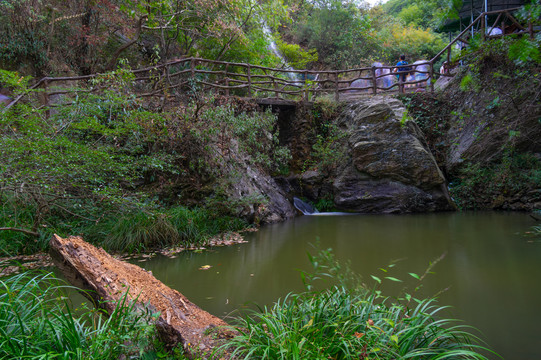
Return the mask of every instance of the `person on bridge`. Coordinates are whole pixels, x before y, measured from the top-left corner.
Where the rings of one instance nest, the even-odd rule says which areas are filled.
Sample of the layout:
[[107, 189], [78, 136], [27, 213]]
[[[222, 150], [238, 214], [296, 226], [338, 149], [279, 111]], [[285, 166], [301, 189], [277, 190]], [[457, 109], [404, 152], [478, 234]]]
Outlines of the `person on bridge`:
[[396, 65], [400, 67], [401, 68], [395, 68], [394, 67], [393, 72], [397, 73], [398, 82], [399, 86], [399, 92], [402, 93], [403, 91], [404, 86], [404, 82], [406, 82], [406, 78], [408, 74], [411, 69], [404, 65], [408, 65], [408, 62], [406, 61], [406, 57], [405, 55], [401, 55], [399, 60]]

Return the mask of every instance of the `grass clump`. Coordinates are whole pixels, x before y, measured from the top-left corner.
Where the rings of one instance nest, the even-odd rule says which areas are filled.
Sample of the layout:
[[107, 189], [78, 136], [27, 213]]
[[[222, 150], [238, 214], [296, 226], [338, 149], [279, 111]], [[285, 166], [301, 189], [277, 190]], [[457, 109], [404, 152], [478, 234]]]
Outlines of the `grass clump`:
[[155, 339], [154, 313], [136, 307], [125, 298], [119, 301], [113, 313], [108, 316], [101, 310], [84, 306], [73, 311], [65, 295], [67, 286], [50, 273], [34, 273], [27, 272], [0, 280], [0, 359], [114, 359], [139, 357], [156, 358], [156, 354], [160, 352], [160, 346]]
[[[460, 324], [457, 320], [443, 318], [443, 312], [447, 308], [437, 305], [435, 298], [417, 299], [410, 295], [394, 298], [382, 295], [381, 291], [363, 286], [346, 285], [352, 278], [347, 267], [324, 263], [335, 260], [329, 250], [311, 258], [317, 273], [303, 276], [308, 290], [300, 294], [290, 294], [272, 306], [239, 319], [237, 330], [241, 334], [222, 347], [240, 359], [410, 359], [487, 359], [479, 351], [488, 351], [479, 345], [479, 339], [470, 332], [470, 328]], [[313, 281], [324, 277], [331, 277], [336, 284], [320, 292], [313, 289]], [[411, 276], [421, 279], [416, 273]], [[400, 280], [387, 277], [394, 282]]]
[[236, 231], [247, 228], [248, 223], [243, 219], [222, 215], [205, 208], [190, 208], [178, 206], [162, 211], [148, 212], [140, 210], [121, 214], [117, 219], [111, 218], [88, 229], [87, 234], [90, 241], [98, 243], [106, 249], [114, 251], [135, 252], [142, 252], [153, 249], [180, 245], [184, 246], [199, 245], [205, 245], [210, 238], [223, 232]]

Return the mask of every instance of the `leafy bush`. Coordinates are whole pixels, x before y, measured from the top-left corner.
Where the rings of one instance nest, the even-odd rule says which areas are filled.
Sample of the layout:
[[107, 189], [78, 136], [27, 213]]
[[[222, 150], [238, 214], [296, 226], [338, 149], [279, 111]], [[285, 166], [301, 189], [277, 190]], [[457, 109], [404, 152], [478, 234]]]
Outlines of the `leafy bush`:
[[[45, 109], [36, 109], [31, 102], [16, 105], [0, 118], [0, 195], [4, 203], [0, 210], [0, 219], [5, 219], [6, 226], [18, 230], [0, 231], [0, 243], [10, 252], [30, 252], [44, 249], [51, 232], [62, 234], [81, 234], [103, 244], [108, 249], [134, 251], [175, 244], [203, 243], [219, 229], [238, 229], [246, 223], [230, 219], [241, 207], [262, 203], [260, 198], [244, 197], [237, 205], [229, 197], [227, 190], [245, 169], [240, 165], [258, 167], [268, 173], [287, 173], [290, 154], [286, 147], [279, 146], [275, 116], [269, 112], [261, 113], [242, 105], [220, 104], [211, 107], [204, 98], [170, 112], [154, 113], [147, 111], [130, 93], [132, 74], [121, 68], [94, 79], [94, 85], [107, 89], [97, 94], [81, 93], [74, 101], [58, 108], [48, 117]], [[174, 224], [179, 202], [192, 209], [195, 204], [208, 204], [208, 209], [188, 210], [187, 220], [198, 218], [201, 211], [209, 224], [198, 223], [189, 231]], [[0, 76], [15, 84], [22, 83], [20, 92], [28, 91], [22, 79], [14, 73], [2, 72]], [[29, 236], [36, 238], [34, 242], [26, 241]]]

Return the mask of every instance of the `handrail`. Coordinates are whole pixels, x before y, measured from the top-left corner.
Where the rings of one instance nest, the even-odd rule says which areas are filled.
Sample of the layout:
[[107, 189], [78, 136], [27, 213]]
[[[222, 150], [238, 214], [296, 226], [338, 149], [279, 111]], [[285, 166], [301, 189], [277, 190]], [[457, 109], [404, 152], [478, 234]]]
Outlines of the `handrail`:
[[[513, 23], [519, 26], [523, 29], [526, 29], [521, 25], [517, 21], [510, 13], [516, 11], [520, 9], [518, 6], [514, 8], [507, 9], [501, 10], [497, 10], [485, 12], [482, 13], [476, 18], [458, 35], [445, 47], [430, 60], [430, 62], [435, 63], [440, 56], [447, 51], [449, 51], [454, 44], [458, 41], [465, 41], [461, 38], [466, 34], [476, 25], [480, 23], [483, 36], [485, 36], [485, 30], [488, 24], [485, 24], [485, 20], [487, 16], [499, 14], [499, 15], [495, 22], [491, 28], [498, 24], [497, 23], [501, 16], [504, 15]], [[533, 29], [530, 25], [529, 28], [530, 36], [533, 36]], [[501, 36], [505, 36], [504, 32]], [[525, 33], [525, 31], [521, 33]]]
[[[177, 59], [161, 64], [130, 71], [138, 83], [147, 83], [152, 85], [151, 91], [142, 91], [137, 95], [144, 97], [163, 94], [166, 89], [175, 89], [189, 84], [190, 79], [195, 79], [199, 85], [225, 92], [228, 97], [231, 90], [246, 90], [248, 97], [273, 94], [275, 99], [283, 95], [296, 97], [300, 96], [306, 102], [310, 97], [310, 92], [314, 96], [325, 94], [334, 94], [336, 100], [339, 100], [340, 94], [349, 91], [371, 91], [374, 95], [380, 91], [396, 91], [403, 92], [403, 86], [424, 84], [434, 91], [433, 79], [435, 75], [451, 76], [434, 71], [434, 64], [447, 50], [450, 61], [451, 47], [458, 41], [468, 41], [462, 37], [480, 23], [483, 36], [485, 39], [485, 17], [498, 14], [496, 22], [503, 16], [522, 30], [519, 34], [529, 32], [532, 37], [534, 30], [530, 23], [527, 30], [509, 13], [520, 8], [483, 12], [446, 46], [431, 59], [422, 63], [399, 66], [387, 65], [339, 70], [311, 70], [279, 69], [244, 63], [230, 62], [193, 57]], [[48, 96], [81, 92], [95, 92], [103, 89], [103, 87], [91, 87], [84, 90], [76, 89], [49, 91], [49, 84], [56, 82], [66, 82], [87, 81], [106, 74], [97, 74], [69, 77], [44, 77], [30, 88], [32, 91], [42, 86], [46, 105], [48, 105]], [[402, 82], [393, 82], [389, 87], [381, 84], [386, 77], [394, 78], [404, 67], [414, 67], [428, 64], [428, 71], [423, 71], [413, 68], [409, 73], [422, 74], [424, 79]], [[1, 109], [2, 114], [30, 93], [26, 92], [16, 97], [11, 103]], [[169, 72], [174, 65], [181, 65], [186, 68], [174, 73]], [[364, 82], [363, 86], [350, 86], [356, 79]], [[292, 78], [292, 74], [303, 75], [302, 79]], [[349, 74], [356, 72], [359, 75], [350, 79]], [[220, 66], [224, 66], [223, 70], [215, 70]], [[210, 64], [210, 68], [199, 68]], [[386, 74], [381, 70], [392, 70]], [[196, 74], [205, 77], [197, 79]], [[155, 74], [142, 75], [153, 71]], [[237, 71], [229, 71], [236, 67]], [[238, 70], [245, 68], [244, 72]]]

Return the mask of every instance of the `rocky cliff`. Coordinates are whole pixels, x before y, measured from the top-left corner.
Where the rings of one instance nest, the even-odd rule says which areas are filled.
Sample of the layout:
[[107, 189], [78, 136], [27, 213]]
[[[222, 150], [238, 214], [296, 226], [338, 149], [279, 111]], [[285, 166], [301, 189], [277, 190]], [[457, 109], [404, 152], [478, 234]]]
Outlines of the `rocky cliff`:
[[304, 197], [315, 202], [322, 198], [332, 199], [335, 208], [340, 211], [367, 213], [401, 213], [449, 210], [454, 208], [447, 192], [445, 179], [427, 145], [422, 133], [414, 122], [405, 120], [405, 108], [401, 102], [391, 97], [378, 96], [356, 100], [347, 104], [335, 122], [342, 133], [336, 149], [344, 154], [342, 162], [338, 164], [329, 172], [318, 169], [307, 171], [280, 181], [288, 193]]

